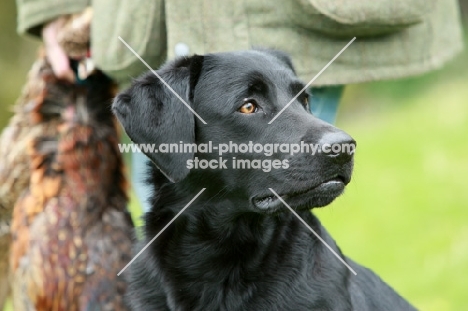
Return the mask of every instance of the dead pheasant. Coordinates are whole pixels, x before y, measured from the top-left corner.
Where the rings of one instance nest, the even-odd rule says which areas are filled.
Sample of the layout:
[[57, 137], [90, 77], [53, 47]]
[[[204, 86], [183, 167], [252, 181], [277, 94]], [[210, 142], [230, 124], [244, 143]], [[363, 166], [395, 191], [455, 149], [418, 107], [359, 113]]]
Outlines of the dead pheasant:
[[11, 240], [10, 233], [10, 225], [13, 207], [19, 196], [28, 186], [30, 177], [29, 164], [30, 158], [27, 152], [27, 144], [32, 140], [43, 135], [50, 136], [56, 134], [59, 121], [58, 115], [54, 116], [49, 116], [47, 120], [43, 120], [42, 115], [37, 112], [43, 102], [46, 89], [46, 81], [54, 81], [52, 70], [45, 60], [45, 56], [42, 53], [34, 64], [29, 74], [28, 81], [15, 107], [15, 114], [10, 121], [9, 125], [4, 129], [0, 138], [0, 310], [8, 293], [8, 265], [9, 249]]
[[[85, 73], [82, 83], [72, 84], [55, 78], [45, 57], [41, 55], [30, 73], [28, 82], [21, 97], [16, 106], [16, 113], [0, 140], [0, 235], [0, 254], [7, 254], [10, 236], [8, 228], [13, 207], [14, 213], [11, 227], [12, 241], [10, 260], [14, 310], [46, 310], [50, 311], [73, 310], [126, 310], [123, 299], [127, 284], [115, 274], [130, 260], [133, 224], [126, 209], [127, 198], [122, 158], [117, 148], [118, 138], [117, 128], [109, 108], [110, 100], [114, 95], [115, 85], [101, 72]], [[89, 29], [89, 19], [84, 19], [85, 27], [76, 27], [74, 16], [65, 24], [63, 29]], [[79, 39], [74, 47], [76, 50], [87, 51], [89, 39]], [[5, 258], [0, 258], [0, 269], [5, 269]], [[71, 61], [78, 72], [79, 62]], [[68, 36], [62, 35], [62, 44]], [[2, 278], [0, 273], [0, 291]]]
[[15, 205], [12, 227], [13, 243], [11, 261], [13, 276], [13, 299], [15, 310], [126, 310], [123, 299], [126, 287], [125, 281], [116, 274], [131, 258], [132, 221], [126, 210], [126, 186], [121, 155], [117, 147], [118, 139], [116, 125], [108, 105], [111, 97], [109, 81], [102, 73], [97, 72], [86, 79], [84, 86], [56, 83], [45, 99], [40, 110], [45, 117], [60, 112], [61, 123], [58, 127], [58, 135], [38, 137], [31, 142], [29, 152], [31, 159], [31, 177], [28, 191], [24, 193]]
[[[13, 206], [21, 192], [25, 189], [29, 179], [28, 169], [29, 169], [26, 144], [32, 138], [41, 135], [56, 133], [56, 127], [57, 115], [43, 122], [41, 114], [34, 113], [42, 103], [46, 90], [46, 81], [53, 85], [55, 79], [52, 71], [41, 48], [38, 57], [29, 73], [27, 82], [14, 108], [14, 115], [0, 137], [0, 228], [5, 228], [1, 224], [10, 218]], [[89, 63], [87, 59], [89, 47], [89, 33], [92, 14], [91, 9], [86, 9], [83, 13], [64, 17], [60, 20], [63, 25], [58, 35], [60, 44], [70, 58], [78, 60], [84, 59], [79, 65], [78, 71], [85, 72], [84, 64]], [[88, 66], [88, 72], [92, 72]], [[83, 79], [87, 76], [82, 74]]]
[[[29, 164], [29, 156], [27, 152], [27, 145], [32, 139], [42, 136], [52, 136], [57, 134], [58, 115], [50, 115], [47, 120], [43, 120], [41, 114], [36, 113], [43, 101], [46, 90], [46, 81], [51, 84], [56, 80], [42, 50], [29, 73], [27, 82], [14, 108], [14, 115], [0, 137], [0, 309], [2, 309], [8, 292], [8, 262], [11, 239], [10, 232], [10, 225], [13, 207], [21, 193], [26, 189], [30, 179]], [[92, 10], [88, 9], [83, 13], [61, 18], [62, 27], [58, 35], [60, 43], [68, 55], [73, 58], [78, 59], [85, 57], [89, 47], [89, 31], [92, 14]]]

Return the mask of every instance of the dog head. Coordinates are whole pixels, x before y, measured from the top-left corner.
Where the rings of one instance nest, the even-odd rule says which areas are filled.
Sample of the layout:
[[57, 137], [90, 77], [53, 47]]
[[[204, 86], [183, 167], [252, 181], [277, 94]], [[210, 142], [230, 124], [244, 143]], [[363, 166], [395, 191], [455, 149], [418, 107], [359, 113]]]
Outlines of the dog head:
[[[117, 96], [113, 104], [114, 112], [133, 142], [155, 146], [170, 145], [181, 147], [188, 144], [205, 145], [205, 149], [212, 147], [211, 153], [187, 147], [183, 152], [157, 152], [142, 149], [169, 182], [181, 183], [189, 187], [205, 188], [214, 194], [223, 191], [226, 198], [239, 203], [250, 211], [273, 213], [284, 205], [269, 189], [270, 187], [291, 206], [297, 208], [308, 208], [326, 205], [342, 193], [346, 184], [350, 181], [353, 163], [354, 140], [344, 132], [314, 117], [309, 111], [309, 95], [303, 91], [305, 85], [296, 76], [290, 60], [286, 55], [277, 51], [265, 50], [246, 51], [211, 54], [181, 58], [166, 64], [159, 71], [147, 73], [134, 81], [131, 87]], [[301, 151], [295, 153], [291, 150], [293, 145], [300, 145]], [[220, 146], [231, 146], [220, 155]], [[203, 162], [206, 166], [196, 166]]]

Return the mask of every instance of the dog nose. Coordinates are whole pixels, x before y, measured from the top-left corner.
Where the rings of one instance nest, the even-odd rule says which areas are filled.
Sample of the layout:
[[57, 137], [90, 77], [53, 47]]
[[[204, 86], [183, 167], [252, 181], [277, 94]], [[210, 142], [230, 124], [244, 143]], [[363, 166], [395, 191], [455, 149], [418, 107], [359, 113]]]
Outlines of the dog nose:
[[326, 134], [321, 137], [319, 144], [321, 148], [322, 153], [331, 158], [338, 164], [344, 164], [352, 160], [354, 152], [356, 147], [356, 143], [354, 139], [344, 132], [340, 131], [336, 132], [331, 132]]

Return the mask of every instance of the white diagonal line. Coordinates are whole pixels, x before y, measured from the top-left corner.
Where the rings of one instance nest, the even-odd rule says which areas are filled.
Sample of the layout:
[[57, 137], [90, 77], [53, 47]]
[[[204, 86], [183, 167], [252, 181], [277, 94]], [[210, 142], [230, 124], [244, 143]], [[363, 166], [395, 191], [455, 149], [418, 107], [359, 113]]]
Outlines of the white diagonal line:
[[206, 190], [206, 188], [204, 188], [189, 202], [188, 202], [186, 206], [174, 216], [174, 217], [159, 233], [142, 248], [138, 254], [134, 256], [134, 257], [117, 275], [118, 277], [122, 273], [140, 256], [167, 228], [191, 205], [202, 192]]
[[344, 260], [344, 259], [339, 256], [322, 238], [304, 221], [287, 203], [271, 188], [268, 189], [288, 208], [305, 226], [323, 243], [340, 261], [355, 275], [357, 275], [357, 274]]
[[285, 110], [296, 100], [298, 96], [312, 84], [329, 66], [347, 49], [353, 42], [356, 38], [355, 36], [334, 58], [310, 81], [294, 98], [292, 98], [290, 102], [284, 107], [281, 110], [268, 124], [270, 124], [278, 118], [284, 111]]
[[190, 106], [190, 105], [175, 92], [172, 87], [161, 78], [158, 73], [149, 66], [128, 44], [125, 40], [118, 36], [119, 40], [142, 62], [148, 69], [150, 69], [153, 74], [167, 87], [168, 87], [171, 92], [189, 109], [194, 115], [198, 117], [201, 122], [206, 125], [207, 124]]

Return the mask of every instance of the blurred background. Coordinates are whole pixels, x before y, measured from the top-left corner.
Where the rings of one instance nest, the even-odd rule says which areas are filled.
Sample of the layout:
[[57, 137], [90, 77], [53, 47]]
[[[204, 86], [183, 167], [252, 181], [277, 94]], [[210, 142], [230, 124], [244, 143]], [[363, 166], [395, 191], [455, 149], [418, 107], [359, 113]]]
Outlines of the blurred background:
[[[346, 254], [360, 263], [372, 269], [419, 309], [435, 311], [457, 310], [468, 310], [468, 210], [468, 129], [468, 52], [466, 48], [468, 41], [468, 0], [461, 0], [465, 31], [465, 51], [441, 70], [419, 77], [397, 81], [352, 85], [346, 88], [336, 125], [353, 136], [358, 143], [353, 180], [344, 195], [331, 205], [316, 212]], [[4, 127], [12, 114], [11, 109], [26, 79], [26, 75], [36, 55], [39, 42], [16, 35], [16, 8], [13, 0], [0, 1], [0, 71], [2, 78], [0, 85], [0, 130]], [[132, 203], [131, 207], [134, 215], [139, 213], [138, 203]]]

